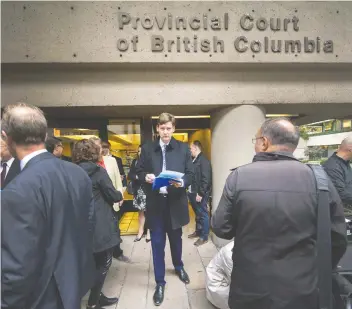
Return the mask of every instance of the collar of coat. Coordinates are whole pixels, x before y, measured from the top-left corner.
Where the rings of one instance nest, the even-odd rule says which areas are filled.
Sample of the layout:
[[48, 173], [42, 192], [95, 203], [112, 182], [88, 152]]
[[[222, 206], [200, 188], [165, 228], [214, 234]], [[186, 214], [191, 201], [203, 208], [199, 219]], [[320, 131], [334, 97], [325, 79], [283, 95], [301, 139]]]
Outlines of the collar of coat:
[[337, 155], [337, 153], [336, 151], [333, 155], [336, 159], [340, 161], [346, 165], [349, 166], [350, 162], [349, 160], [346, 160], [342, 158]]
[[286, 160], [291, 160], [300, 161], [294, 157], [292, 153], [288, 152], [262, 152], [256, 154], [253, 159], [253, 162], [262, 161], [267, 161]]
[[[166, 148], [167, 150], [170, 149], [175, 149], [177, 146], [177, 142], [175, 138], [173, 137], [172, 137], [169, 143]], [[154, 141], [154, 148], [155, 152], [160, 150], [161, 152], [160, 142], [160, 138], [159, 138]]]

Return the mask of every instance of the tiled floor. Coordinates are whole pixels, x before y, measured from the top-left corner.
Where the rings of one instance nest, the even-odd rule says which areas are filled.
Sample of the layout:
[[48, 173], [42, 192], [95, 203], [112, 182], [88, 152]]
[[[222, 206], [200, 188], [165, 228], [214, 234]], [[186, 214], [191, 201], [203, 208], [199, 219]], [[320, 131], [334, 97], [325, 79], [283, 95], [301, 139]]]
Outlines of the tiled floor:
[[121, 233], [121, 235], [136, 235], [138, 232], [138, 226], [139, 228], [138, 219], [138, 212], [126, 212], [128, 213], [124, 213], [120, 221], [119, 225]]
[[[117, 305], [105, 308], [114, 309], [149, 309], [156, 308], [153, 304], [152, 298], [155, 286], [153, 270], [153, 263], [150, 243], [146, 243], [144, 239], [139, 242], [133, 242], [135, 236], [123, 236], [123, 242], [121, 245], [125, 255], [129, 256], [133, 263], [129, 264], [122, 263], [114, 260], [104, 286], [104, 292], [108, 297], [118, 296], [120, 299]], [[205, 268], [213, 256], [217, 253], [217, 249], [210, 241], [206, 244], [198, 248], [193, 245], [194, 240], [187, 239], [187, 235], [193, 232], [193, 227], [190, 225], [184, 228], [183, 247], [183, 262], [192, 282], [188, 285], [183, 284], [174, 273], [170, 253], [169, 245], [166, 246], [166, 279], [167, 283], [164, 303], [158, 308], [163, 309], [215, 309], [207, 300], [205, 293]], [[82, 308], [85, 308], [87, 296], [82, 303]]]

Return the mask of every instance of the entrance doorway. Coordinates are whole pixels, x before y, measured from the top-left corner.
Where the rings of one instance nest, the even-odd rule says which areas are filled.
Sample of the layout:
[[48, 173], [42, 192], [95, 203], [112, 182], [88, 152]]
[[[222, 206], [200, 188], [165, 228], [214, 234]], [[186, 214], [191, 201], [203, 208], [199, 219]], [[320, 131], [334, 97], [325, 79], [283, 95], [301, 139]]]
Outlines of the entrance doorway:
[[[124, 186], [127, 186], [128, 181], [127, 176], [129, 172], [132, 161], [136, 158], [139, 145], [151, 138], [154, 139], [158, 136], [156, 134], [157, 117], [125, 118], [121, 119], [117, 118], [112, 119], [104, 118], [85, 118], [84, 117], [78, 118], [76, 113], [75, 118], [66, 117], [60, 118], [49, 117], [48, 121], [53, 135], [61, 139], [64, 147], [63, 155], [69, 158], [72, 156], [72, 146], [76, 141], [89, 138], [94, 136], [99, 137], [104, 141], [109, 142], [111, 146], [111, 155], [121, 158], [125, 177]], [[202, 143], [203, 149], [203, 153], [211, 160], [211, 141], [210, 116], [204, 116], [176, 116], [176, 130], [174, 134], [174, 138], [180, 141], [187, 143], [198, 140]], [[124, 191], [124, 203], [120, 212], [121, 219], [119, 224], [122, 235], [133, 235], [138, 233], [138, 212], [133, 207], [133, 196]], [[191, 218], [194, 217], [193, 211], [190, 211]]]

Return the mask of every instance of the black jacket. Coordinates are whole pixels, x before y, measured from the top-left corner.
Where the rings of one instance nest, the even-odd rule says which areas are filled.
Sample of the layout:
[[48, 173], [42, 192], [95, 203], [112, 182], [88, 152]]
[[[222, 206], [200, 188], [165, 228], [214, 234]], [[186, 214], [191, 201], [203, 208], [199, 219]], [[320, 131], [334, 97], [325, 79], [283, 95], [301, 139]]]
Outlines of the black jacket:
[[203, 154], [204, 153], [200, 153], [194, 161], [193, 163], [194, 171], [194, 175], [192, 183], [191, 188], [192, 193], [196, 193], [202, 197], [206, 195], [210, 195], [211, 190], [211, 186], [212, 172], [211, 165], [209, 161]]
[[122, 177], [123, 175], [122, 184], [124, 187], [127, 186], [127, 182], [124, 169], [123, 167], [123, 163], [121, 158], [120, 157], [112, 156], [116, 160], [120, 174]]
[[2, 187], [2, 189], [6, 187], [21, 171], [20, 165], [20, 161], [18, 159], [14, 159], [14, 160], [5, 178], [4, 183]]
[[[212, 219], [213, 232], [220, 238], [231, 239], [235, 236], [235, 247], [233, 251], [234, 268], [233, 268], [229, 299], [229, 308], [244, 309], [310, 309], [317, 308], [318, 293], [317, 286], [316, 251], [317, 193], [315, 178], [311, 169], [298, 161], [288, 154], [280, 153], [261, 153], [256, 155], [253, 163], [235, 169], [227, 179], [221, 199]], [[342, 204], [337, 192], [332, 183], [329, 183], [331, 216], [332, 256], [334, 268], [343, 255], [347, 247], [346, 227]]]
[[[177, 229], [189, 223], [188, 198], [187, 200], [186, 189], [191, 183], [193, 176], [193, 166], [189, 149], [187, 144], [183, 143], [172, 138], [166, 150], [166, 166], [168, 170], [184, 173], [184, 187], [178, 188], [171, 186], [168, 187], [169, 202], [171, 217], [172, 228]], [[149, 142], [143, 145], [140, 158], [138, 161], [136, 168], [138, 178], [143, 181], [147, 199], [146, 211], [148, 224], [152, 230], [153, 226], [153, 218], [159, 215], [160, 211], [159, 206], [156, 199], [160, 191], [152, 191], [152, 185], [145, 182], [145, 178], [146, 174], [155, 174], [157, 177], [162, 171], [163, 158], [161, 149], [158, 138], [157, 141]]]
[[94, 252], [101, 252], [114, 247], [121, 242], [120, 234], [117, 221], [113, 213], [113, 203], [120, 202], [123, 198], [121, 192], [115, 189], [109, 176], [105, 169], [92, 162], [82, 162], [78, 165], [86, 171], [92, 182], [94, 202], [95, 212], [95, 225], [93, 243], [93, 248]]
[[136, 166], [137, 166], [138, 160], [136, 159], [135, 158], [132, 162], [129, 173], [128, 174], [128, 178], [131, 182], [132, 181], [133, 194], [135, 195], [137, 194], [137, 190], [142, 186], [143, 182], [138, 178]]
[[331, 179], [340, 196], [341, 199], [345, 207], [352, 207], [352, 170], [350, 164], [350, 162], [338, 157], [335, 152], [323, 165], [324, 169]]
[[93, 285], [95, 272], [95, 267], [92, 249], [92, 236], [90, 232], [93, 209], [92, 194], [92, 184], [86, 173], [76, 165], [58, 159], [50, 153], [46, 152], [38, 155], [30, 160], [22, 171], [2, 192], [1, 237], [2, 260], [1, 265], [2, 275], [1, 279], [2, 308], [21, 309], [75, 309], [80, 308], [81, 299]]

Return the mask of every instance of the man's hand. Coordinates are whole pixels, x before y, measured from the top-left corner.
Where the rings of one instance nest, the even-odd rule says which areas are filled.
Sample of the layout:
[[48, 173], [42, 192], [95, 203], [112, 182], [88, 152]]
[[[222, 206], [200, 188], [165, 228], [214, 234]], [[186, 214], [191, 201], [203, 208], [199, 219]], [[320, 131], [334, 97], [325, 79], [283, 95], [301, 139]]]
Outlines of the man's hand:
[[153, 183], [155, 179], [155, 175], [153, 174], [147, 174], [145, 178], [145, 180], [146, 182], [151, 184]]
[[202, 197], [201, 196], [197, 194], [196, 199], [196, 200], [199, 204], [202, 200]]
[[174, 181], [170, 181], [169, 184], [177, 188], [180, 188], [182, 185], [182, 183]]
[[120, 175], [122, 182], [124, 180], [124, 176], [122, 175]]

